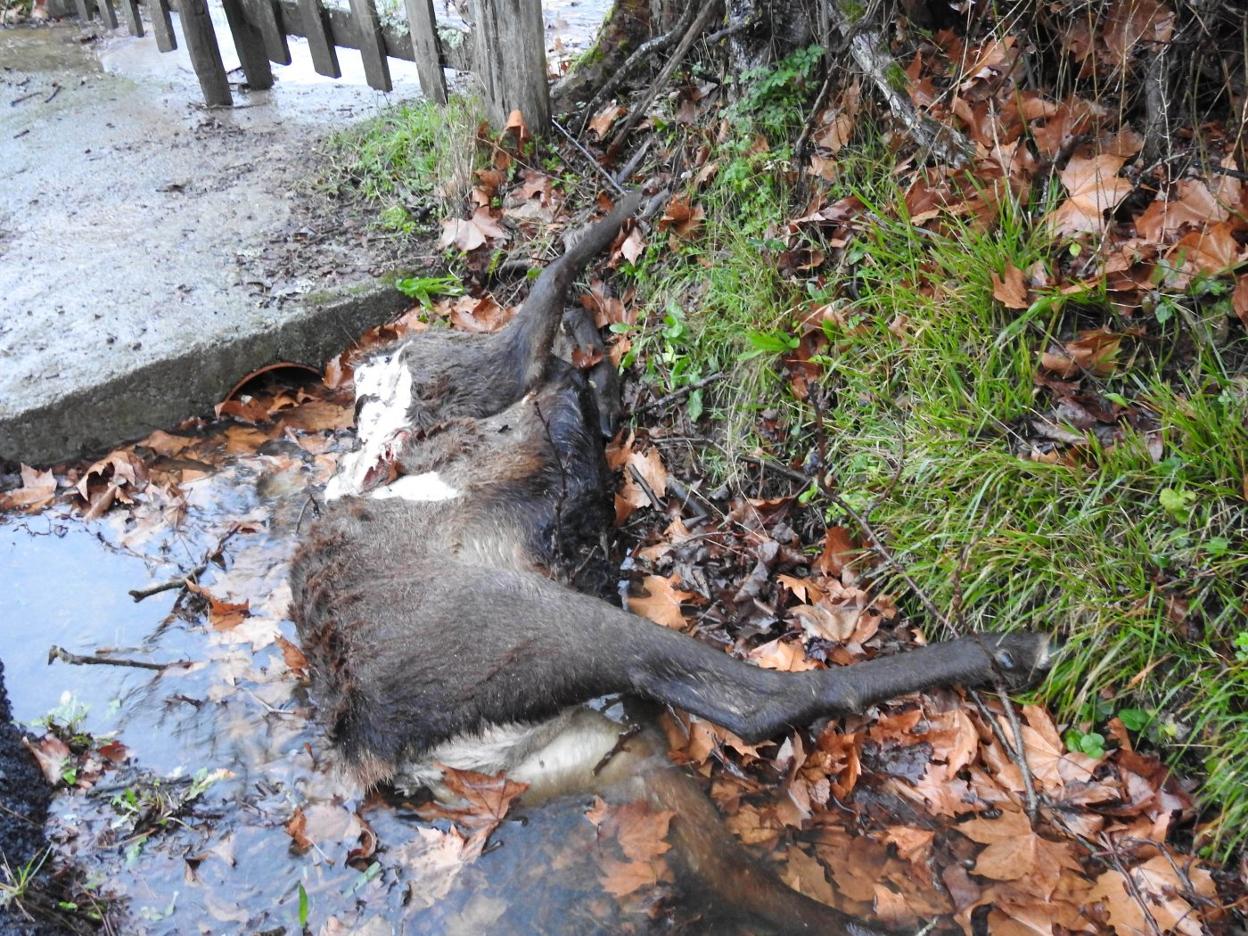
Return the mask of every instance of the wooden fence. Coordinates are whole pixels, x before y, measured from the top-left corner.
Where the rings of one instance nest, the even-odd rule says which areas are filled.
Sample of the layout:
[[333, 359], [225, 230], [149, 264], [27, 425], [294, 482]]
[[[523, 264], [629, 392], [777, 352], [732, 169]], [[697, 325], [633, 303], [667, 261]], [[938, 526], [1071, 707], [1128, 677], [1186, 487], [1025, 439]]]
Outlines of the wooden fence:
[[[521, 111], [530, 128], [540, 134], [549, 124], [549, 101], [544, 30], [540, 0], [473, 0], [474, 25], [471, 32], [444, 26], [440, 35], [431, 0], [405, 0], [406, 29], [381, 24], [374, 0], [349, 0], [350, 10], [324, 6], [321, 0], [220, 0], [248, 86], [256, 91], [270, 88], [275, 81], [271, 64], [288, 65], [291, 61], [287, 36], [306, 37], [316, 73], [332, 78], [341, 77], [337, 48], [358, 49], [369, 86], [384, 91], [392, 90], [388, 57], [415, 62], [424, 96], [438, 103], [447, 102], [443, 68], [474, 72], [480, 80], [490, 118], [497, 124], [503, 123], [514, 108]], [[232, 98], [207, 0], [174, 0], [184, 42], [208, 105], [231, 106]], [[94, 13], [111, 30], [119, 27], [115, 4], [119, 6], [131, 35], [142, 37], [145, 33], [139, 0], [74, 0], [79, 17], [86, 23]], [[144, 0], [143, 4], [159, 51], [168, 52], [177, 48], [170, 0]]]

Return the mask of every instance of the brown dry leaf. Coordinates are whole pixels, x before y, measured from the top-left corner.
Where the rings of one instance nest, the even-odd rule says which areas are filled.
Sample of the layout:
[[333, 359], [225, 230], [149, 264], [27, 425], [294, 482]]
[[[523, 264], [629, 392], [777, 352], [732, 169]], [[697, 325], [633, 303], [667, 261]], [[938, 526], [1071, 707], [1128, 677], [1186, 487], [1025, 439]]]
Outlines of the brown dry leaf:
[[590, 291], [580, 296], [581, 305], [594, 316], [595, 326], [600, 329], [616, 323], [632, 323], [636, 315], [627, 313], [624, 303], [621, 299], [607, 295], [605, 284], [600, 280], [595, 280], [590, 285]]
[[814, 563], [815, 569], [825, 575], [840, 576], [843, 571], [861, 551], [853, 543], [851, 533], [844, 527], [839, 525], [826, 528], [824, 546], [820, 555]]
[[459, 770], [442, 765], [443, 783], [463, 802], [463, 807], [456, 812], [457, 821], [473, 829], [487, 826], [492, 830], [507, 814], [513, 801], [527, 789], [527, 784], [510, 780], [504, 774], [488, 775], [472, 771]]
[[489, 294], [479, 298], [461, 297], [449, 302], [444, 306], [439, 303], [439, 309], [448, 308], [451, 321], [460, 330], [475, 333], [489, 333], [497, 331], [507, 324], [517, 311], [514, 307], [503, 307]]
[[[628, 234], [621, 242], [616, 252], [617, 255], [622, 257], [630, 263], [636, 264], [645, 248], [645, 242], [639, 228], [634, 226]], [[616, 259], [613, 255], [613, 265]]]
[[22, 744], [31, 752], [49, 784], [55, 785], [61, 781], [66, 762], [72, 754], [66, 743], [53, 735], [46, 735], [34, 743], [28, 738], [22, 737]]
[[22, 463], [21, 469], [22, 487], [0, 494], [0, 510], [23, 510], [29, 513], [33, 513], [43, 508], [54, 499], [57, 486], [56, 479], [50, 470], [40, 471]]
[[1117, 175], [1125, 161], [1123, 157], [1111, 154], [1103, 154], [1090, 158], [1072, 157], [1061, 174], [1061, 179], [1069, 194], [1068, 199], [1059, 206], [1049, 219], [1050, 228], [1056, 235], [1076, 235], [1087, 232], [1100, 233], [1106, 229], [1105, 212], [1114, 209], [1133, 189], [1133, 184]]
[[817, 664], [808, 658], [802, 645], [798, 642], [776, 638], [749, 651], [748, 658], [756, 664], [765, 668], [788, 672], [799, 672], [817, 668]]
[[640, 890], [655, 887], [658, 882], [658, 870], [652, 862], [642, 861], [621, 861], [607, 856], [599, 861], [602, 872], [600, 880], [603, 890], [618, 899]]
[[466, 253], [483, 246], [492, 240], [507, 241], [511, 236], [495, 221], [487, 207], [478, 207], [470, 219], [447, 218], [442, 223], [442, 233], [439, 240], [440, 247], [449, 248], [453, 246]]
[[643, 455], [635, 451], [629, 453], [623, 482], [619, 494], [635, 508], [653, 506], [649, 497], [633, 475], [634, 469], [644, 481], [656, 498], [661, 501], [666, 497], [668, 474], [657, 449], [652, 448]]
[[593, 131], [600, 139], [604, 139], [613, 123], [627, 112], [627, 108], [614, 102], [612, 102], [599, 111], [588, 123], [588, 129]]
[[861, 609], [850, 605], [834, 605], [821, 603], [814, 605], [801, 605], [791, 608], [788, 615], [789, 620], [799, 624], [811, 638], [842, 642], [848, 641], [855, 631], [861, 614]]
[[[1166, 855], [1158, 855], [1129, 872], [1135, 885], [1149, 912], [1163, 932], [1197, 936], [1205, 932], [1198, 915], [1184, 895], [1190, 892], [1188, 882], [1181, 880]], [[1088, 904], [1100, 903], [1119, 936], [1150, 936], [1152, 929], [1123, 874], [1117, 870], [1109, 870], [1099, 876], [1087, 896]], [[1215, 898], [1216, 892], [1211, 876], [1203, 869], [1195, 867], [1186, 870], [1185, 875], [1190, 883], [1190, 890], [1202, 897]]]
[[696, 597], [695, 593], [680, 590], [675, 586], [680, 583], [679, 577], [675, 576], [668, 578], [656, 575], [645, 576], [643, 584], [648, 594], [644, 597], [628, 597], [629, 610], [645, 617], [661, 625], [677, 630], [682, 630], [686, 625], [680, 609], [681, 604]]
[[1169, 43], [1173, 33], [1174, 11], [1160, 0], [1120, 0], [1110, 6], [1110, 10], [1099, 32], [1099, 37], [1112, 57], [1114, 66], [1126, 69], [1131, 52], [1141, 43], [1158, 54], [1157, 46]]
[[234, 603], [218, 598], [198, 583], [188, 581], [187, 586], [188, 590], [203, 597], [208, 604], [209, 612], [209, 620], [213, 629], [217, 631], [227, 631], [236, 628], [250, 613], [250, 604], [248, 600], [238, 603]]
[[503, 129], [503, 133], [509, 133], [513, 135], [518, 146], [523, 146], [531, 137], [530, 131], [520, 110], [514, 108], [510, 113]]
[[683, 239], [690, 237], [697, 229], [705, 219], [705, 210], [700, 206], [693, 206], [686, 197], [674, 196], [669, 201], [662, 216], [658, 222], [657, 227], [660, 231], [670, 230], [676, 237]]
[[1029, 305], [1027, 289], [1024, 278], [1023, 271], [1007, 261], [1003, 278], [998, 278], [994, 271], [991, 275], [993, 286], [993, 296], [1007, 308], [1014, 309], [1026, 309]]
[[799, 847], [793, 846], [788, 850], [786, 865], [780, 876], [789, 887], [821, 903], [834, 907], [838, 905], [836, 891], [828, 880], [824, 866], [815, 858], [803, 851]]
[[614, 840], [626, 859], [622, 860], [605, 851], [599, 853], [598, 862], [602, 872], [600, 879], [603, 888], [618, 899], [643, 888], [653, 887], [669, 874], [664, 856], [671, 847], [666, 840], [674, 811], [653, 809], [645, 800], [633, 800], [614, 807], [597, 797], [585, 816], [596, 826], [601, 841]]
[[157, 430], [135, 445], [149, 449], [159, 456], [171, 458], [178, 456], [189, 447], [195, 444], [197, 440], [190, 437], [173, 435], [162, 430]]
[[1240, 274], [1232, 295], [1232, 308], [1244, 328], [1248, 330], [1248, 273]]
[[298, 678], [305, 678], [308, 674], [308, 660], [300, 648], [283, 636], [279, 635], [274, 639], [281, 650], [286, 667]]
[[1041, 354], [1041, 366], [1065, 378], [1074, 377], [1085, 371], [1097, 376], [1109, 376], [1115, 369], [1123, 335], [1101, 328], [1082, 332], [1076, 339], [1065, 344], [1061, 352], [1046, 352]]
[[1197, 273], [1219, 273], [1236, 264], [1244, 254], [1234, 236], [1232, 223], [1222, 222], [1184, 235], [1169, 251], [1167, 258], [1177, 265], [1181, 263], [1183, 271], [1188, 274]]
[[389, 851], [410, 876], [411, 888], [409, 892], [412, 906], [417, 909], [432, 907], [449, 893], [463, 867], [474, 858], [468, 853], [467, 843], [463, 836], [453, 828], [446, 832], [421, 824], [414, 829], [415, 834], [407, 841]]
[[1161, 241], [1176, 233], [1185, 226], [1202, 227], [1209, 223], [1225, 221], [1229, 216], [1227, 209], [1221, 205], [1202, 180], [1184, 179], [1177, 183], [1171, 200], [1155, 199], [1142, 214], [1135, 219], [1136, 230], [1140, 237], [1153, 241]]

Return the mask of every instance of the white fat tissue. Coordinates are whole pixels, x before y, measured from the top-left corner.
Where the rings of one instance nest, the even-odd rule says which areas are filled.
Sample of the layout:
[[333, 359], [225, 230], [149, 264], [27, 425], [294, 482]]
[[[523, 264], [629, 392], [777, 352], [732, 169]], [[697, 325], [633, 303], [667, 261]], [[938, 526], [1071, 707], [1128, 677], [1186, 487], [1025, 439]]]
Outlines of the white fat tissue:
[[326, 487], [325, 498], [331, 501], [344, 496], [361, 494], [369, 472], [385, 457], [387, 447], [398, 431], [407, 428], [407, 415], [412, 402], [412, 377], [404, 361], [405, 345], [393, 353], [374, 358], [355, 371], [356, 401], [367, 399], [360, 408], [357, 420], [358, 449], [344, 456], [338, 471]]
[[444, 481], [435, 470], [417, 475], [410, 475], [401, 477], [387, 485], [378, 488], [369, 493], [369, 497], [377, 499], [399, 498], [415, 502], [428, 502], [449, 500], [459, 497], [461, 492]]

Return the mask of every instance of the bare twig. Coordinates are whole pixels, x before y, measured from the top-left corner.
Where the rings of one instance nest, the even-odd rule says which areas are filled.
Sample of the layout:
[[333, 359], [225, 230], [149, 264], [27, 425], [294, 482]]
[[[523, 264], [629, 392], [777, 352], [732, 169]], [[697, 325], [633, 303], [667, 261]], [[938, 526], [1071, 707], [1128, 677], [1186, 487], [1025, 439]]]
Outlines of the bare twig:
[[190, 572], [143, 588], [129, 590], [129, 594], [136, 603], [150, 596], [169, 590], [183, 589], [196, 582], [198, 578], [221, 553], [225, 545], [238, 531], [238, 526], [234, 525], [220, 537], [215, 545]]
[[1138, 884], [1123, 864], [1117, 852], [1116, 845], [1103, 831], [1100, 835], [1100, 842], [1114, 867], [1122, 877], [1131, 896], [1136, 901], [1153, 936], [1162, 936], [1162, 931], [1157, 921], [1139, 889]]
[[678, 479], [669, 475], [667, 482], [668, 489], [680, 502], [682, 507], [691, 511], [693, 515], [686, 525], [692, 527], [705, 522], [709, 517], [709, 512], [704, 504], [700, 500], [693, 490]]
[[551, 124], [605, 180], [618, 194], [624, 194], [624, 189], [616, 180], [594, 157], [589, 151], [556, 120], [552, 119]]
[[638, 470], [634, 465], [630, 464], [628, 467], [631, 475], [648, 499], [655, 510], [661, 512], [665, 509], [665, 505]]
[[649, 402], [634, 410], [634, 416], [640, 416], [654, 410], [662, 409], [682, 399], [694, 391], [701, 389], [721, 379], [725, 376], [722, 372], [715, 372], [690, 384], [683, 386], [663, 396]]
[[139, 660], [119, 658], [112, 658], [100, 655], [81, 655], [72, 653], [59, 646], [54, 645], [48, 650], [48, 664], [56, 660], [75, 665], [105, 665], [134, 668], [163, 672], [164, 670], [175, 667], [186, 668], [192, 665], [193, 661], [183, 660], [161, 663]]
[[609, 149], [614, 149], [620, 145], [643, 118], [654, 100], [663, 89], [694, 43], [711, 19], [721, 9], [718, 0], [710, 0], [702, 8], [644, 97], [631, 111], [623, 126], [618, 130], [612, 139]]
[[181, 589], [196, 581], [201, 574], [207, 569], [208, 563], [206, 560], [184, 575], [179, 576], [138, 589], [129, 590], [128, 594], [136, 602], [168, 590]]

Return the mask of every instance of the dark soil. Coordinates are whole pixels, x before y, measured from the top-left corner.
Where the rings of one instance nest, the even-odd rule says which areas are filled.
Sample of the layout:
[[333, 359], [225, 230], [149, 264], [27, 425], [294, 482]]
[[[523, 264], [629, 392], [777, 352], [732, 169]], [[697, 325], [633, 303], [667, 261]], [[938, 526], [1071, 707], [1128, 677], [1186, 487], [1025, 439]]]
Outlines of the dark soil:
[[[44, 828], [51, 791], [34, 759], [22, 744], [22, 732], [11, 721], [9, 703], [3, 680], [3, 663], [0, 661], [0, 860], [0, 882], [9, 883], [18, 870], [37, 857], [45, 846]], [[53, 928], [28, 920], [16, 907], [0, 907], [0, 934], [38, 934], [57, 932]]]

